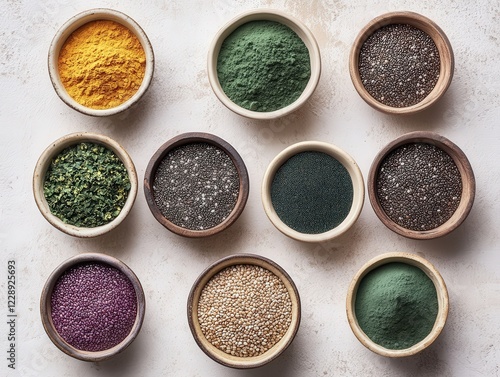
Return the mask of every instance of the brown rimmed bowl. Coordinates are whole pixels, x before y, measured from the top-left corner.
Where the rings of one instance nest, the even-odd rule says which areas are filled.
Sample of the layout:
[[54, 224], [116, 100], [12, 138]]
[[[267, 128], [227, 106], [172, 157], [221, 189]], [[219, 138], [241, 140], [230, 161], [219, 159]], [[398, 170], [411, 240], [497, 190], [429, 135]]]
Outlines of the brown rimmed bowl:
[[[410, 114], [419, 112], [427, 108], [436, 102], [444, 95], [452, 81], [454, 70], [454, 54], [450, 43], [447, 37], [441, 28], [431, 20], [424, 16], [414, 12], [404, 11], [387, 13], [375, 18], [371, 21], [361, 30], [356, 38], [350, 53], [349, 60], [349, 68], [351, 79], [356, 90], [363, 100], [372, 107], [382, 112], [389, 114]], [[393, 24], [407, 24], [415, 27], [423, 31], [430, 36], [436, 45], [440, 56], [440, 69], [439, 78], [433, 90], [420, 102], [410, 106], [398, 108], [386, 105], [376, 100], [365, 88], [362, 82], [359, 71], [359, 57], [361, 49], [365, 41], [377, 30], [387, 25]]]
[[[64, 103], [75, 110], [86, 115], [97, 116], [111, 116], [127, 110], [137, 103], [143, 96], [149, 87], [153, 76], [154, 68], [154, 55], [152, 46], [146, 34], [137, 22], [127, 15], [121, 12], [112, 9], [102, 8], [97, 8], [82, 12], [74, 16], [61, 26], [54, 37], [49, 49], [48, 60], [48, 65], [49, 75], [53, 86], [57, 94]], [[145, 74], [142, 82], [136, 93], [130, 98], [121, 104], [115, 107], [107, 109], [94, 109], [83, 105], [78, 102], [68, 94], [60, 78], [58, 66], [58, 60], [61, 49], [69, 36], [77, 29], [85, 24], [97, 20], [107, 20], [114, 21], [121, 24], [131, 31], [138, 38], [145, 52], [146, 60]]]
[[[59, 265], [51, 274], [47, 280], [42, 290], [40, 302], [40, 310], [42, 323], [47, 334], [54, 345], [66, 354], [74, 358], [84, 361], [96, 362], [108, 359], [118, 354], [126, 349], [134, 340], [137, 336], [142, 326], [145, 313], [145, 296], [140, 281], [131, 269], [121, 261], [113, 257], [107, 255], [96, 253], [83, 253], [68, 259]], [[69, 269], [77, 265], [87, 263], [99, 263], [111, 266], [122, 272], [131, 282], [135, 290], [137, 298], [137, 314], [135, 322], [128, 336], [112, 348], [100, 351], [94, 352], [80, 350], [67, 343], [58, 333], [52, 321], [51, 300], [53, 290], [55, 285], [62, 274]]]
[[[275, 359], [286, 350], [293, 340], [298, 330], [301, 319], [301, 304], [298, 291], [293, 281], [284, 269], [274, 262], [262, 256], [251, 254], [237, 254], [231, 256], [225, 257], [214, 263], [202, 272], [193, 285], [189, 294], [187, 305], [187, 312], [189, 327], [196, 342], [203, 352], [211, 358], [224, 366], [241, 369], [246, 369], [260, 367], [270, 362]], [[232, 265], [256, 265], [268, 270], [277, 276], [283, 283], [287, 289], [292, 303], [292, 321], [286, 333], [274, 346], [264, 353], [258, 356], [252, 357], [237, 357], [226, 353], [213, 346], [205, 337], [201, 329], [198, 317], [198, 305], [201, 293], [209, 280], [220, 271]]]
[[[192, 238], [197, 238], [211, 236], [216, 234], [230, 227], [238, 218], [244, 210], [249, 194], [249, 179], [247, 170], [242, 158], [238, 153], [228, 142], [213, 134], [197, 132], [179, 134], [162, 145], [151, 158], [146, 169], [144, 180], [144, 191], [147, 202], [152, 214], [159, 223], [172, 232], [179, 235]], [[239, 192], [237, 200], [233, 209], [226, 219], [214, 227], [201, 230], [195, 230], [182, 227], [174, 223], [162, 214], [155, 202], [153, 186], [157, 170], [160, 164], [170, 151], [182, 146], [195, 143], [208, 143], [224, 151], [231, 159], [237, 171], [239, 178]]]
[[[414, 355], [424, 350], [434, 342], [443, 330], [447, 319], [449, 308], [449, 299], [446, 285], [442, 277], [436, 268], [429, 262], [425, 259], [414, 254], [399, 252], [393, 252], [380, 255], [367, 262], [356, 274], [349, 286], [346, 302], [346, 311], [349, 324], [356, 338], [368, 349], [382, 356], [393, 358], [405, 357]], [[355, 306], [357, 290], [361, 281], [369, 272], [382, 265], [394, 262], [400, 262], [415, 266], [421, 269], [433, 282], [436, 289], [438, 304], [438, 313], [433, 327], [429, 334], [419, 342], [409, 348], [398, 350], [388, 349], [372, 341], [363, 331], [359, 325], [356, 317]]]
[[[432, 239], [444, 236], [448, 234], [458, 227], [467, 217], [472, 207], [474, 201], [476, 184], [474, 174], [471, 166], [464, 152], [456, 145], [446, 138], [433, 132], [423, 131], [417, 131], [403, 135], [386, 145], [377, 155], [371, 165], [368, 178], [368, 194], [371, 205], [376, 215], [386, 227], [398, 234], [413, 239]], [[413, 143], [424, 143], [433, 145], [439, 148], [445, 152], [452, 158], [458, 169], [461, 176], [462, 184], [462, 193], [461, 200], [458, 207], [450, 219], [438, 227], [433, 229], [422, 231], [418, 231], [404, 228], [390, 219], [380, 204], [377, 192], [377, 187], [378, 173], [381, 165], [385, 158], [394, 150], [406, 144], [411, 144]]]
[[[35, 201], [41, 213], [49, 223], [59, 230], [69, 235], [84, 238], [95, 237], [107, 233], [119, 225], [129, 213], [133, 206], [137, 195], [138, 185], [137, 173], [134, 164], [132, 160], [124, 148], [116, 141], [106, 136], [99, 134], [82, 132], [84, 133], [75, 133], [64, 136], [57, 140], [47, 147], [40, 157], [35, 167], [33, 178], [33, 190]], [[91, 228], [74, 226], [66, 223], [51, 213], [50, 209], [44, 195], [44, 183], [46, 173], [53, 159], [66, 148], [84, 142], [94, 143], [102, 145], [115, 153], [117, 157], [121, 160], [127, 170], [131, 186], [127, 199], [118, 216], [107, 224]]]

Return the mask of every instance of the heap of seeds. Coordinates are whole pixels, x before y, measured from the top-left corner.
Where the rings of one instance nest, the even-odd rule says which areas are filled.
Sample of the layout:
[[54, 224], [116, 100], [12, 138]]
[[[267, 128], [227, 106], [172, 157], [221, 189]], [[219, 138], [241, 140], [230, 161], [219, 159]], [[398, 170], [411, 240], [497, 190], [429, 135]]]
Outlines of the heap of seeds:
[[198, 318], [202, 332], [208, 341], [217, 348], [226, 353], [239, 357], [251, 357], [263, 354], [279, 341], [286, 333], [291, 323], [292, 317], [292, 303], [288, 292], [282, 281], [272, 272], [259, 266], [251, 265], [235, 265], [224, 269], [212, 277], [202, 290], [198, 306]]
[[378, 101], [386, 105], [398, 108], [411, 106], [420, 102], [433, 90], [439, 78], [440, 68], [440, 59], [438, 50], [435, 43], [427, 33], [415, 27], [405, 24], [390, 24], [375, 31], [362, 45], [359, 56], [359, 73], [363, 84], [367, 91]]
[[94, 352], [110, 349], [124, 340], [130, 332], [135, 322], [137, 313], [137, 301], [135, 289], [127, 276], [117, 269], [106, 264], [92, 262], [78, 265], [67, 270], [56, 282], [51, 296], [51, 315], [54, 326], [60, 336], [70, 345], [80, 350]]
[[422, 231], [434, 229], [446, 222], [453, 214], [459, 206], [462, 190], [461, 174], [452, 158], [443, 150], [433, 145], [425, 143], [409, 143], [395, 149], [381, 163], [377, 178], [376, 187], [379, 203], [389, 218], [399, 225], [407, 229], [418, 231]]
[[223, 222], [230, 214], [234, 208], [239, 194], [239, 177], [236, 167], [227, 153], [215, 146], [207, 143], [194, 143], [184, 145], [174, 149], [167, 154], [158, 166], [154, 180], [153, 188], [155, 203], [162, 214], [173, 223], [181, 227], [193, 230], [202, 230], [212, 228]]

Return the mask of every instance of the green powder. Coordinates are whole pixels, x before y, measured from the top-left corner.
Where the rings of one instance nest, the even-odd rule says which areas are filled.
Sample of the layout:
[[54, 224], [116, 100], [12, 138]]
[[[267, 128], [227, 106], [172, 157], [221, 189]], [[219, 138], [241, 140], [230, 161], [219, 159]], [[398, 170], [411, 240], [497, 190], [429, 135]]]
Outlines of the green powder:
[[259, 112], [268, 112], [278, 110], [291, 104], [301, 95], [309, 80], [311, 73], [308, 49], [298, 35], [288, 27], [280, 23], [272, 21], [251, 21], [240, 26], [227, 37], [222, 44], [218, 57], [217, 66], [218, 78], [223, 90], [232, 101], [243, 108]]
[[404, 263], [392, 262], [376, 268], [368, 273], [361, 281], [357, 290], [355, 306], [356, 317], [360, 327], [369, 338], [376, 343], [388, 349], [406, 349], [421, 341], [430, 333], [436, 320], [438, 309], [438, 305], [436, 289], [430, 278], [418, 267]]
[[274, 209], [281, 220], [292, 229], [305, 234], [316, 234], [328, 231], [339, 225], [347, 216], [351, 210], [353, 198], [353, 186], [349, 173], [341, 163], [333, 157], [323, 152], [308, 151], [299, 153], [291, 157], [277, 170], [271, 185], [271, 199]]

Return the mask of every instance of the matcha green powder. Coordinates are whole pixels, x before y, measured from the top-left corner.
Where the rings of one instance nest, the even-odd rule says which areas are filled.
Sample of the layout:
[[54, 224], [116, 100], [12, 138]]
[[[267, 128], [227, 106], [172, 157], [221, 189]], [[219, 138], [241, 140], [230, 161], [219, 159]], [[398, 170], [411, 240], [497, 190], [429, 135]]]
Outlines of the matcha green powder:
[[311, 74], [309, 53], [307, 48], [298, 35], [288, 27], [280, 23], [272, 21], [251, 21], [240, 26], [226, 38], [222, 44], [218, 57], [217, 68], [218, 78], [223, 90], [230, 99], [238, 105], [249, 110], [260, 112], [268, 112], [278, 110], [291, 104], [300, 96], [307, 84]]
[[356, 294], [355, 313], [360, 327], [369, 338], [376, 343], [386, 348], [395, 350], [409, 348], [424, 339], [431, 331], [436, 320], [438, 309], [437, 293], [434, 285], [430, 278], [418, 267], [404, 263], [395, 262], [385, 264], [371, 271], [361, 280]]

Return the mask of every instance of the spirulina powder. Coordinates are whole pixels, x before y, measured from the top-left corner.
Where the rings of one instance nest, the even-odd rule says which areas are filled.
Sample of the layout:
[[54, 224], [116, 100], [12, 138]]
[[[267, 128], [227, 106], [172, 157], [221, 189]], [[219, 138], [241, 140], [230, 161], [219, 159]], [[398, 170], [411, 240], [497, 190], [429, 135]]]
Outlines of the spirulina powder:
[[296, 154], [289, 159], [277, 170], [271, 185], [271, 198], [272, 204], [279, 218], [292, 229], [305, 234], [316, 234], [326, 232], [338, 226], [348, 215], [352, 206], [353, 196], [353, 185], [349, 174], [345, 167], [335, 158], [323, 152], [309, 151]]
[[409, 348], [422, 340], [430, 333], [436, 320], [438, 309], [437, 293], [434, 285], [430, 278], [418, 267], [400, 262], [391, 262], [376, 268], [363, 277], [357, 290], [355, 305], [355, 312], [358, 323], [365, 334], [374, 342], [386, 348], [395, 350]]
[[307, 48], [299, 36], [287, 26], [277, 22], [260, 20], [246, 23], [236, 29], [223, 42], [218, 56], [217, 67], [218, 80], [225, 94], [236, 104], [249, 110], [260, 112], [268, 112], [278, 110], [291, 104], [301, 95], [307, 84], [311, 74], [309, 53]]

